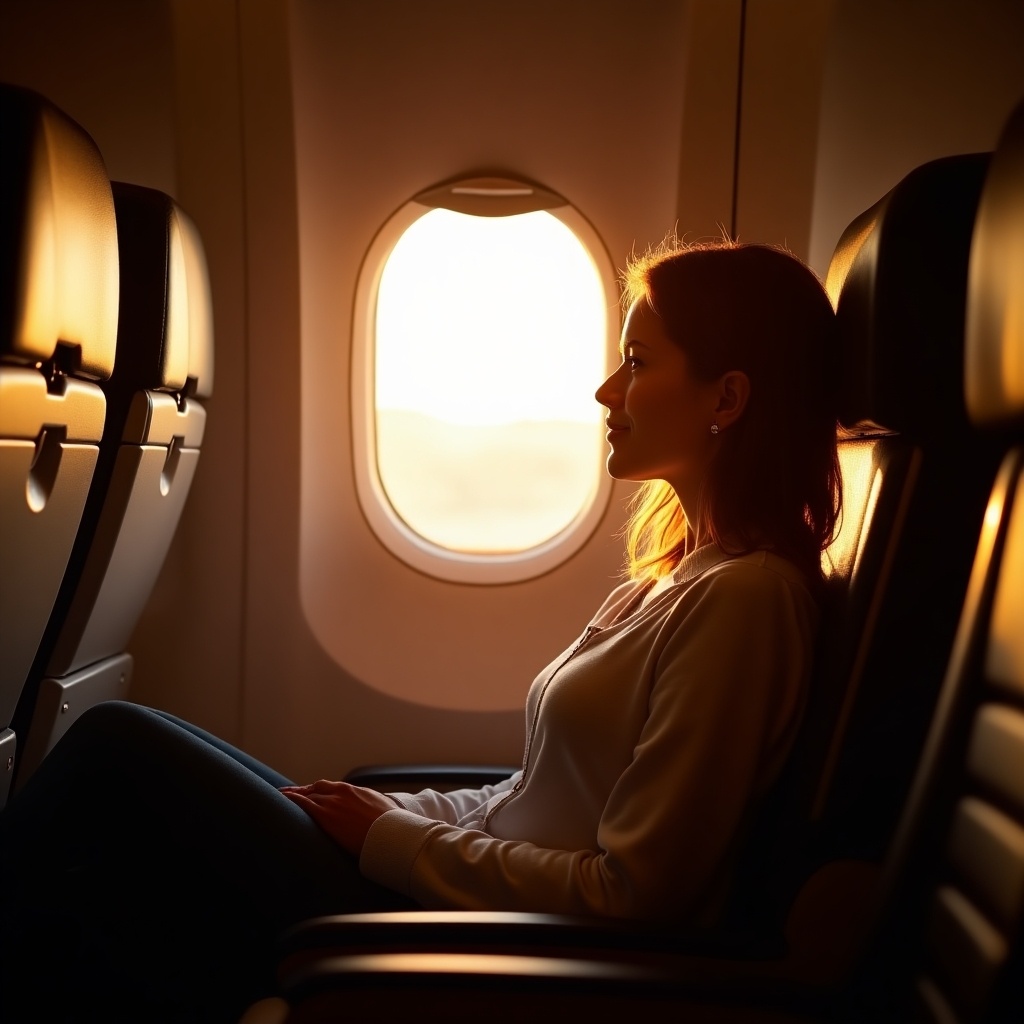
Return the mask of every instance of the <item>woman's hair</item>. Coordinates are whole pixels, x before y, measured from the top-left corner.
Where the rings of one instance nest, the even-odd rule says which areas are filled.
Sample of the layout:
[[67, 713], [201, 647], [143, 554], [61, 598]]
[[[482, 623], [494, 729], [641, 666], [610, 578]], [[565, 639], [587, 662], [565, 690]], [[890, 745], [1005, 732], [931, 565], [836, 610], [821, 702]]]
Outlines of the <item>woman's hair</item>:
[[[836, 444], [835, 380], [831, 369], [836, 347], [834, 310], [818, 279], [801, 261], [780, 247], [724, 241], [686, 245], [672, 238], [630, 262], [623, 278], [625, 308], [643, 299], [660, 318], [667, 336], [685, 352], [694, 375], [711, 382], [730, 370], [742, 370], [750, 380], [750, 393], [742, 415], [717, 435], [715, 449], [698, 496], [700, 520], [712, 541], [733, 554], [768, 546], [795, 561], [814, 579], [820, 577], [820, 554], [834, 536], [841, 508], [841, 485]], [[686, 553], [688, 523], [672, 487], [664, 481], [649, 481], [637, 492], [626, 532], [629, 575], [634, 579], [667, 576]]]

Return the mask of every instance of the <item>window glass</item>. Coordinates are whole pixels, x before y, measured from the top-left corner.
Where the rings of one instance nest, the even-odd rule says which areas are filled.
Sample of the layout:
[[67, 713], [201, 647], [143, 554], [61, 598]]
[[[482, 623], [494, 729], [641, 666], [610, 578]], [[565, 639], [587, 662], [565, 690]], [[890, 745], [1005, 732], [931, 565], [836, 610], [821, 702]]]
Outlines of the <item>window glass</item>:
[[506, 216], [473, 216], [438, 207], [413, 220], [394, 245], [380, 274], [374, 323], [373, 402], [376, 466], [380, 486], [393, 513], [415, 536], [445, 552], [475, 556], [519, 554], [541, 546], [570, 527], [594, 500], [603, 476], [602, 412], [592, 395], [606, 372], [609, 304], [601, 274], [579, 238], [562, 219], [544, 210]]

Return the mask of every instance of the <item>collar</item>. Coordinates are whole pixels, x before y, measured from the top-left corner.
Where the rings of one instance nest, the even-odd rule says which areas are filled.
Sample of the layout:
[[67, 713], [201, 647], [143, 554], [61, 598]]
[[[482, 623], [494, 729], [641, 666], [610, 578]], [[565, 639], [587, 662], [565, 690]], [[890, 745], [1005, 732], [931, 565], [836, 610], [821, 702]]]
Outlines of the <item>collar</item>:
[[674, 584], [680, 584], [689, 582], [715, 566], [735, 557], [724, 552], [713, 543], [707, 543], [685, 556], [678, 565], [670, 577]]

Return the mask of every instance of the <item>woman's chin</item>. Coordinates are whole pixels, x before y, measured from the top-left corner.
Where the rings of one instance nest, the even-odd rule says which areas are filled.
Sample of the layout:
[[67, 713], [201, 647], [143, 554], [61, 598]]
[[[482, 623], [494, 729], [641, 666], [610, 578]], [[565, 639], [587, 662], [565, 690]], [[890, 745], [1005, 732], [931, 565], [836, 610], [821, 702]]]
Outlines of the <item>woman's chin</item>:
[[606, 460], [606, 471], [610, 477], [617, 480], [638, 482], [647, 479], [647, 477], [638, 473], [634, 467], [630, 467], [624, 459], [620, 458], [616, 458], [616, 454], [613, 450], [608, 456]]

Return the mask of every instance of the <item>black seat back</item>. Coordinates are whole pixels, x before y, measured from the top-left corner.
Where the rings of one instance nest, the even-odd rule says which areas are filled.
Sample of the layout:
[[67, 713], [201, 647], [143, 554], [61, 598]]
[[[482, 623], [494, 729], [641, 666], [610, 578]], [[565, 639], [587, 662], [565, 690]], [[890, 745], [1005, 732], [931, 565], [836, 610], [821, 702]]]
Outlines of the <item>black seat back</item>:
[[[998, 145], [982, 195], [972, 247], [966, 329], [966, 399], [972, 420], [1002, 442], [1005, 455], [990, 495], [965, 604], [938, 709], [893, 850], [885, 890], [887, 913], [868, 975], [874, 1007], [905, 1009], [897, 995], [906, 994], [918, 1019], [943, 1023], [1017, 1022], [1024, 1019], [1024, 103], [1011, 118]], [[906, 992], [905, 978], [913, 967], [913, 992]]]
[[756, 909], [750, 915], [778, 924], [807, 880], [833, 863], [854, 858], [880, 861], [890, 837], [940, 684], [970, 569], [972, 545], [984, 512], [986, 494], [997, 459], [995, 447], [969, 427], [963, 400], [963, 326], [971, 232], [989, 157], [976, 155], [938, 160], [915, 170], [848, 227], [837, 247], [826, 284], [838, 312], [843, 435], [839, 447], [845, 492], [841, 531], [824, 556], [825, 610], [814, 682], [805, 722], [791, 761], [748, 846], [751, 867], [745, 869], [738, 896]]

